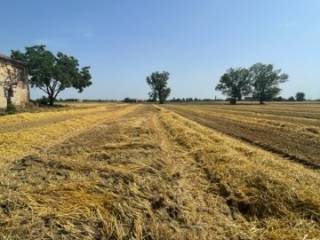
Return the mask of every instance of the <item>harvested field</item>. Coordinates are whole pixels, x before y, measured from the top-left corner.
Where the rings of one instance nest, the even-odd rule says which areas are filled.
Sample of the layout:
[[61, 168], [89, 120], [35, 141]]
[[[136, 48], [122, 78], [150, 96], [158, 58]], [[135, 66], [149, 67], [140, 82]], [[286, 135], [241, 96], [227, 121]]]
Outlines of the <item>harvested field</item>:
[[[4, 117], [0, 119], [8, 127], [3, 127], [0, 133], [1, 152], [4, 157], [0, 173], [0, 239], [236, 239], [271, 239], [278, 240], [297, 239], [314, 240], [320, 237], [320, 179], [319, 170], [307, 168], [302, 164], [288, 160], [278, 155], [229, 136], [219, 130], [206, 127], [165, 108], [148, 105], [110, 105], [96, 106], [69, 113], [55, 112], [50, 116], [35, 114], [26, 119], [21, 115]], [[168, 107], [178, 112], [181, 107]], [[24, 125], [19, 124], [20, 119]]]
[[262, 106], [256, 105], [240, 105], [236, 106], [224, 105], [172, 105], [167, 108], [203, 125], [214, 129], [234, 137], [241, 139], [270, 151], [280, 154], [285, 157], [316, 168], [320, 168], [320, 104], [270, 104]]

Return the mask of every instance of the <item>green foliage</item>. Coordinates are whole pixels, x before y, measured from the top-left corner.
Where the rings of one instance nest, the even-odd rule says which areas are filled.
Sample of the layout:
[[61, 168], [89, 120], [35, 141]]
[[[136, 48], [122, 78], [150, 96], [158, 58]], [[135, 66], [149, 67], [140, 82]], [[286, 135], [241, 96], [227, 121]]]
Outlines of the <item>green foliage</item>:
[[274, 98], [271, 100], [276, 101], [286, 101], [286, 99], [284, 97], [280, 96]]
[[147, 83], [151, 89], [149, 93], [150, 98], [154, 103], [158, 100], [160, 104], [163, 104], [169, 96], [171, 91], [172, 90], [168, 87], [169, 73], [164, 71], [160, 73], [156, 72], [152, 73], [151, 75], [146, 78]]
[[236, 101], [242, 99], [242, 97], [248, 95], [251, 91], [250, 78], [250, 74], [249, 70], [244, 68], [240, 68], [234, 69], [235, 68], [230, 68], [220, 79], [219, 83], [216, 87], [215, 89], [221, 91], [225, 95], [226, 95], [231, 98], [230, 99], [230, 103], [232, 104], [236, 104]]
[[305, 93], [303, 92], [297, 92], [296, 95], [296, 101], [305, 101], [306, 100], [305, 97]]
[[68, 88], [74, 88], [81, 92], [87, 87], [92, 84], [89, 69], [87, 66], [80, 69], [79, 66], [78, 60], [71, 56], [66, 55], [60, 52], [55, 55], [45, 48], [47, 47], [43, 45], [37, 45], [30, 47], [26, 47], [24, 53], [19, 51], [12, 51], [11, 57], [15, 59], [23, 61], [28, 64], [28, 72], [30, 76], [30, 83], [32, 87], [37, 87], [47, 94], [50, 105], [53, 105], [59, 93]]
[[256, 63], [248, 69], [244, 68], [236, 68], [238, 69], [231, 68], [221, 77], [219, 83], [215, 89], [222, 92], [223, 94], [228, 96], [231, 104], [235, 104], [237, 100], [241, 100], [243, 96], [248, 96], [251, 92], [253, 99], [258, 99], [262, 105], [262, 103], [267, 100], [271, 100], [275, 99], [280, 92], [279, 84], [284, 82], [288, 80], [288, 75], [281, 73], [281, 69], [274, 69], [273, 64], [268, 64]]
[[284, 82], [288, 80], [288, 75], [286, 74], [281, 73], [281, 69], [274, 69], [274, 66], [271, 64], [266, 64], [258, 63], [250, 67], [250, 71], [252, 84], [254, 88], [253, 95], [253, 97], [259, 100], [261, 104], [265, 101], [274, 99], [280, 92], [282, 90], [279, 88], [279, 84]]
[[17, 112], [17, 110], [14, 104], [11, 103], [7, 105], [6, 112], [9, 114], [13, 114]]
[[124, 98], [123, 102], [128, 103], [136, 103], [137, 101], [137, 99], [127, 97], [125, 98]]
[[47, 97], [43, 96], [40, 98], [35, 100], [35, 102], [39, 105], [48, 105], [49, 103], [49, 99]]
[[288, 98], [288, 101], [295, 101], [296, 99], [292, 96]]

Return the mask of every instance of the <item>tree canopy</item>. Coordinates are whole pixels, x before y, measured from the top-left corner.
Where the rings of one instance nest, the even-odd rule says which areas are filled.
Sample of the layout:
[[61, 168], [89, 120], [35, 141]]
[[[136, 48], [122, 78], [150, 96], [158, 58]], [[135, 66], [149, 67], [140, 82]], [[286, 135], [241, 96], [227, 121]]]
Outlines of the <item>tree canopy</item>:
[[215, 89], [221, 91], [225, 95], [227, 95], [230, 99], [230, 103], [235, 104], [237, 100], [241, 100], [243, 96], [247, 96], [252, 93], [252, 98], [259, 100], [261, 104], [265, 101], [274, 99], [280, 92], [279, 84], [285, 82], [288, 78], [288, 74], [281, 73], [281, 69], [274, 69], [273, 64], [268, 64], [256, 63], [248, 69], [244, 68], [230, 68], [226, 73], [221, 76], [220, 80]]
[[47, 96], [50, 105], [53, 105], [59, 93], [68, 88], [73, 88], [78, 90], [78, 92], [82, 92], [84, 89], [92, 84], [91, 80], [90, 67], [87, 66], [80, 68], [78, 60], [72, 56], [69, 56], [60, 52], [59, 51], [56, 55], [51, 52], [43, 45], [37, 45], [30, 47], [26, 47], [24, 52], [17, 50], [12, 51], [11, 56], [12, 58], [26, 62], [28, 67], [28, 73], [30, 77], [30, 83], [32, 87], [36, 87], [43, 91]]
[[262, 105], [264, 101], [271, 100], [279, 94], [281, 90], [278, 85], [287, 81], [289, 75], [282, 73], [282, 69], [274, 69], [274, 66], [271, 64], [267, 64], [257, 63], [250, 67], [251, 78], [252, 84], [254, 88], [253, 93], [253, 97], [259, 100]]
[[159, 101], [160, 104], [163, 104], [169, 96], [171, 91], [172, 90], [168, 87], [169, 73], [165, 71], [161, 72], [155, 72], [146, 78], [146, 81], [149, 86], [151, 90], [149, 93], [150, 99], [155, 102]]
[[305, 97], [305, 93], [303, 92], [297, 92], [296, 95], [296, 101], [305, 101], [306, 100]]
[[220, 79], [219, 83], [216, 87], [216, 90], [222, 91], [223, 94], [228, 96], [229, 98], [230, 96], [230, 103], [235, 104], [237, 100], [241, 100], [243, 96], [248, 95], [251, 91], [250, 79], [250, 75], [249, 70], [244, 68], [240, 68], [234, 69], [235, 68], [231, 68], [227, 70], [227, 71]]

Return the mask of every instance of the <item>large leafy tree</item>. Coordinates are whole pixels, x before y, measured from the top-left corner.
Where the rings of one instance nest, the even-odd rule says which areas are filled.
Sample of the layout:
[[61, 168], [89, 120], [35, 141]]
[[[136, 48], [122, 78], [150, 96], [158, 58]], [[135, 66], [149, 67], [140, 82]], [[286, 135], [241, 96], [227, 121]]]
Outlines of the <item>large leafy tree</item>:
[[37, 45], [30, 47], [26, 47], [24, 52], [18, 51], [12, 51], [11, 57], [18, 60], [24, 61], [28, 67], [28, 73], [30, 76], [30, 83], [32, 87], [36, 87], [42, 90], [47, 96], [50, 105], [53, 105], [59, 93], [68, 88], [74, 88], [81, 92], [87, 87], [91, 85], [91, 75], [89, 71], [90, 67], [87, 66], [80, 68], [78, 60], [75, 58], [59, 52], [55, 55], [51, 52], [43, 45]]
[[163, 104], [166, 100], [170, 94], [171, 90], [168, 86], [169, 74], [169, 73], [164, 71], [162, 72], [155, 72], [146, 78], [147, 83], [149, 86], [151, 90], [149, 93], [150, 99], [155, 102], [158, 100], [160, 104]]
[[280, 73], [283, 71], [280, 69], [274, 69], [274, 66], [272, 64], [268, 64], [256, 63], [250, 69], [250, 73], [252, 80], [252, 84], [254, 88], [253, 95], [253, 97], [259, 100], [260, 104], [264, 104], [264, 101], [271, 100], [279, 94], [281, 90], [278, 84], [286, 82], [288, 78], [288, 74]]
[[226, 73], [222, 75], [218, 84], [215, 89], [222, 92], [223, 94], [228, 96], [230, 99], [230, 103], [232, 104], [236, 104], [237, 100], [241, 100], [243, 96], [244, 96], [248, 95], [251, 91], [250, 78], [250, 74], [248, 69], [244, 68], [239, 68], [235, 69], [233, 68], [229, 68]]

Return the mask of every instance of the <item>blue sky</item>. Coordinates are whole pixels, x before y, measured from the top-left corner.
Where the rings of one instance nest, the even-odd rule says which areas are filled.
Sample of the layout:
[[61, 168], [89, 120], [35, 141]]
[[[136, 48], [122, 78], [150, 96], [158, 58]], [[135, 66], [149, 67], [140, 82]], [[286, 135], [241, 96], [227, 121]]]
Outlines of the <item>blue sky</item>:
[[[24, 1], [13, 0], [2, 2], [0, 52], [8, 55], [11, 49], [22, 49], [26, 46], [37, 44], [46, 44], [51, 51], [61, 51], [77, 57], [82, 65], [91, 65], [94, 84], [80, 95], [73, 91], [65, 91], [60, 97], [70, 97], [120, 99], [127, 97], [147, 98], [148, 89], [144, 78], [152, 72], [165, 70], [171, 72], [170, 85], [173, 97], [207, 97], [222, 96], [213, 90], [223, 72], [230, 67], [247, 67], [257, 62], [272, 63], [290, 75], [289, 81], [282, 85], [282, 95], [287, 97], [293, 95], [298, 91], [305, 91], [308, 98], [320, 98], [320, 1], [316, 0], [163, 0], [57, 0], [53, 1], [33, 0]], [[32, 91], [32, 97], [38, 97], [40, 92]]]

